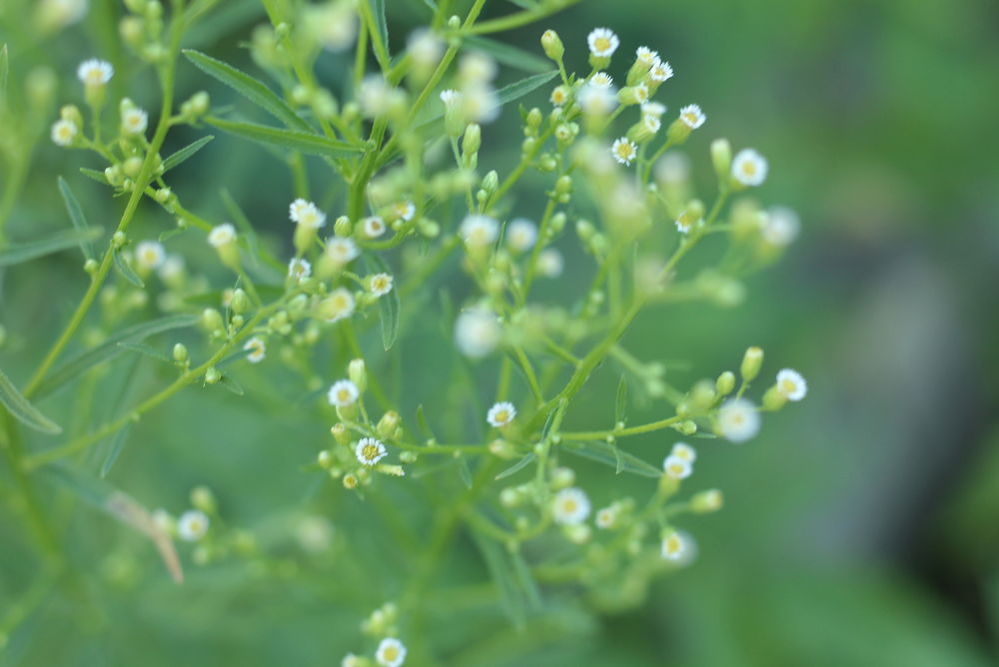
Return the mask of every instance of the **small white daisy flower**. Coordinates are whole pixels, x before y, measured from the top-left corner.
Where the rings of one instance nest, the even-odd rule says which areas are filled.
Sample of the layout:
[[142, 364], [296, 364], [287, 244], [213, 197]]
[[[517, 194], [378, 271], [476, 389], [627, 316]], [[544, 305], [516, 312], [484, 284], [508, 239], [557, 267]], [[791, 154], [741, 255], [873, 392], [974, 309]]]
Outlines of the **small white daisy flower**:
[[673, 479], [680, 480], [689, 477], [693, 471], [693, 467], [690, 460], [672, 454], [664, 459], [664, 471], [667, 476]]
[[673, 77], [674, 72], [671, 66], [667, 61], [657, 60], [652, 66], [649, 73], [649, 76], [654, 82], [661, 83]]
[[483, 308], [472, 308], [459, 314], [455, 322], [455, 342], [460, 351], [466, 356], [474, 358], [481, 358], [491, 353], [500, 342], [501, 330], [495, 314]]
[[412, 220], [416, 211], [415, 205], [409, 201], [401, 201], [393, 205], [392, 209], [394, 214], [400, 219], [407, 222]]
[[266, 346], [264, 340], [259, 337], [255, 336], [251, 338], [244, 344], [243, 349], [250, 351], [246, 358], [251, 363], [255, 364], [260, 362], [265, 358], [266, 352]]
[[146, 131], [148, 124], [148, 116], [147, 112], [139, 108], [132, 107], [125, 109], [121, 115], [121, 127], [123, 132], [127, 134], [142, 134]]
[[778, 392], [790, 401], [799, 401], [805, 398], [807, 391], [807, 383], [801, 374], [792, 369], [786, 368], [778, 371], [776, 383]]
[[613, 77], [609, 74], [602, 71], [598, 71], [591, 76], [588, 81], [589, 85], [600, 88], [610, 88], [613, 84]]
[[615, 160], [619, 163], [628, 166], [637, 156], [637, 145], [628, 139], [623, 137], [614, 141], [611, 152]]
[[613, 86], [607, 85], [606, 86], [590, 83], [581, 87], [577, 94], [577, 100], [583, 112], [589, 115], [601, 116], [611, 113], [618, 105], [617, 94]]
[[113, 65], [105, 61], [97, 59], [89, 59], [80, 64], [77, 71], [77, 75], [81, 82], [88, 86], [98, 86], [106, 84], [112, 77], [114, 73]]
[[568, 90], [564, 85], [559, 85], [552, 90], [549, 100], [555, 106], [560, 107], [566, 104], [569, 100], [570, 95]]
[[608, 506], [597, 511], [595, 518], [595, 523], [598, 529], [608, 530], [614, 527], [618, 516], [618, 512], [614, 506]]
[[375, 654], [375, 658], [379, 665], [383, 667], [400, 667], [403, 663], [405, 659], [407, 651], [403, 643], [395, 638], [386, 638], [381, 640], [378, 646]]
[[463, 221], [460, 228], [460, 234], [467, 245], [479, 247], [486, 246], [494, 242], [498, 235], [499, 226], [497, 222], [494, 218], [485, 215], [477, 214], [470, 214]]
[[676, 442], [671, 450], [671, 455], [688, 461], [692, 463], [696, 461], [697, 456], [694, 448], [688, 444], [681, 442]]
[[736, 398], [727, 401], [720, 407], [717, 418], [718, 428], [722, 436], [735, 443], [741, 443], [751, 439], [756, 436], [760, 428], [760, 418], [755, 405], [747, 399]]
[[696, 129], [702, 126], [706, 120], [706, 116], [698, 105], [691, 104], [681, 108], [679, 117], [681, 121], [691, 129]]
[[703, 221], [702, 219], [694, 219], [685, 212], [675, 220], [676, 228], [683, 234], [687, 234], [696, 227], [700, 225]]
[[454, 89], [445, 89], [439, 94], [440, 99], [447, 109], [454, 109], [460, 106], [462, 97], [460, 92]]
[[509, 424], [513, 421], [517, 414], [515, 406], [509, 402], [500, 402], [493, 405], [489, 410], [487, 414], [487, 422], [493, 427], [497, 428], [505, 426]]
[[735, 180], [745, 186], [759, 186], [765, 181], [768, 170], [767, 160], [759, 153], [752, 149], [744, 149], [738, 152], [732, 161], [732, 174]]
[[166, 255], [163, 247], [159, 242], [146, 240], [141, 242], [136, 245], [135, 256], [137, 264], [143, 269], [150, 271], [157, 269], [162, 265], [165, 260]]
[[379, 297], [389, 293], [392, 289], [394, 280], [392, 275], [385, 273], [373, 274], [369, 279], [369, 289], [374, 296]]
[[788, 245], [797, 237], [800, 227], [800, 220], [796, 212], [789, 208], [781, 206], [776, 206], [769, 209], [765, 220], [761, 228], [761, 235], [767, 242], [780, 247]]
[[289, 263], [288, 270], [288, 276], [297, 282], [301, 282], [306, 279], [311, 275], [311, 265], [308, 260], [301, 258], [292, 258]]
[[369, 437], [365, 437], [360, 440], [355, 447], [355, 456], [360, 463], [366, 466], [373, 466], [388, 454], [384, 445], [379, 440]]
[[636, 49], [636, 58], [637, 62], [650, 66], [650, 67], [659, 60], [659, 56], [657, 52], [645, 46], [641, 46]]
[[379, 74], [373, 74], [365, 77], [362, 81], [358, 93], [358, 101], [365, 115], [369, 117], [377, 117], [385, 114], [391, 106], [394, 89], [388, 84], [383, 76]]
[[327, 256], [338, 264], [346, 264], [350, 262], [358, 256], [359, 251], [355, 243], [351, 238], [335, 236], [327, 239], [325, 252]]
[[531, 221], [524, 218], [516, 218], [508, 224], [506, 231], [506, 241], [510, 248], [517, 252], [523, 252], [528, 250], [533, 247], [537, 239], [537, 226]]
[[655, 135], [661, 127], [661, 121], [659, 117], [651, 114], [644, 114], [641, 121], [642, 125], [647, 132]]
[[470, 120], [483, 123], [489, 123], [496, 119], [499, 115], [501, 104], [495, 90], [490, 86], [482, 84], [477, 84], [463, 89], [461, 101], [463, 114]]
[[326, 221], [326, 216], [314, 203], [301, 198], [298, 198], [291, 203], [289, 207], [289, 216], [292, 221], [310, 228], [317, 229], [323, 227]]
[[359, 390], [355, 383], [347, 379], [336, 381], [332, 386], [327, 393], [328, 402], [335, 407], [346, 407], [354, 404], [357, 400], [359, 396]]
[[653, 116], [657, 118], [661, 118], [667, 110], [667, 106], [657, 102], [651, 101], [647, 101], [640, 106], [641, 112], [643, 116]]
[[589, 499], [583, 490], [577, 487], [560, 490], [555, 496], [553, 503], [553, 517], [556, 523], [563, 525], [578, 525], [585, 521], [590, 513], [591, 507]]
[[185, 265], [183, 257], [179, 255], [169, 255], [164, 259], [159, 268], [158, 273], [161, 280], [168, 283], [179, 279], [183, 276]]
[[486, 54], [479, 51], [469, 51], [462, 56], [459, 65], [459, 77], [467, 84], [485, 84], [491, 82], [496, 75], [498, 70], [495, 60]]
[[328, 323], [333, 323], [349, 317], [353, 314], [355, 307], [355, 300], [351, 292], [345, 288], [337, 288], [331, 292], [329, 296], [321, 302], [321, 307]]
[[614, 32], [607, 28], [597, 28], [589, 33], [587, 40], [590, 52], [593, 56], [602, 57], [611, 57], [619, 45], [619, 38]]
[[414, 64], [420, 67], [429, 68], [437, 65], [443, 55], [444, 49], [444, 41], [429, 29], [425, 28], [420, 28], [413, 31], [407, 39], [407, 51]]
[[537, 264], [537, 269], [542, 276], [550, 278], [555, 278], [561, 275], [564, 268], [564, 260], [560, 251], [554, 248], [547, 248], [538, 255]]
[[182, 514], [177, 521], [177, 527], [178, 535], [182, 540], [191, 542], [198, 541], [204, 537], [207, 532], [210, 522], [208, 516], [199, 510], [189, 510]]
[[363, 234], [368, 238], [376, 238], [382, 236], [386, 230], [386, 225], [383, 219], [377, 216], [371, 216], [363, 219], [362, 226]]
[[234, 226], [229, 223], [223, 223], [212, 228], [208, 235], [208, 242], [214, 247], [219, 248], [227, 245], [235, 241], [237, 236]]
[[60, 119], [53, 124], [51, 128], [51, 140], [57, 145], [65, 147], [71, 145], [78, 134], [78, 129], [75, 123], [69, 120], [64, 119]]
[[673, 531], [662, 538], [661, 549], [662, 558], [672, 561], [678, 561], [683, 558], [687, 549], [686, 539], [677, 531]]

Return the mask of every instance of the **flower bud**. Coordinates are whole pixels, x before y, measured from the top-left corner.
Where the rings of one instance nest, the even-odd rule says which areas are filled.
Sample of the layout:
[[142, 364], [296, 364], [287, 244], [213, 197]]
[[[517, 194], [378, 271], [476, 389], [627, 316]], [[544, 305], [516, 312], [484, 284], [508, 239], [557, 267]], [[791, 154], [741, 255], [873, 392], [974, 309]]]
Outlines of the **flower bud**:
[[548, 29], [542, 35], [541, 40], [541, 44], [547, 57], [558, 63], [562, 60], [564, 53], [564, 46], [558, 34], [554, 30]]
[[245, 291], [240, 288], [236, 288], [233, 292], [229, 305], [232, 311], [237, 314], [241, 314], [246, 312], [250, 305], [250, 301]]
[[540, 127], [543, 120], [543, 115], [540, 109], [535, 107], [528, 112], [526, 122], [528, 127], [535, 130]]
[[691, 499], [690, 504], [690, 508], [692, 512], [701, 514], [715, 512], [722, 508], [724, 500], [722, 492], [716, 489], [711, 489], [695, 494]]
[[378, 436], [384, 440], [394, 439], [400, 424], [400, 417], [398, 413], [394, 411], [388, 411], [382, 417], [377, 424], [376, 429]]
[[317, 464], [322, 468], [328, 470], [332, 467], [333, 461], [333, 457], [332, 453], [328, 450], [321, 450], [317, 456]]
[[216, 500], [213, 494], [209, 488], [205, 486], [197, 486], [191, 490], [190, 497], [191, 506], [207, 514], [211, 514], [215, 513], [217, 506]]
[[338, 423], [331, 427], [331, 433], [338, 444], [345, 446], [350, 445], [350, 435], [346, 427], [343, 423]]
[[221, 379], [221, 375], [219, 371], [213, 366], [206, 370], [204, 379], [206, 384], [215, 384]]
[[99, 267], [99, 263], [93, 258], [86, 260], [83, 267], [85, 272], [91, 275], [95, 274]]
[[728, 183], [731, 168], [732, 156], [731, 146], [727, 139], [720, 138], [713, 141], [710, 148], [712, 162], [715, 170], [720, 182], [724, 183]]
[[485, 176], [482, 181], [481, 188], [490, 194], [496, 191], [499, 185], [498, 173], [494, 170], [490, 170]]
[[211, 333], [224, 328], [224, 322], [220, 313], [215, 308], [206, 308], [202, 314], [202, 325]]
[[740, 369], [741, 376], [745, 382], [750, 382], [758, 375], [762, 364], [764, 353], [760, 347], [752, 346], [746, 350]]
[[358, 358], [350, 361], [348, 365], [348, 377], [353, 384], [357, 387], [358, 391], [362, 393], [366, 390], [367, 384], [367, 378], [365, 360]]
[[189, 358], [188, 348], [183, 343], [176, 343], [173, 348], [172, 354], [175, 361], [179, 363], [186, 363]]
[[701, 380], [696, 384], [691, 392], [690, 399], [691, 404], [694, 409], [699, 412], [706, 412], [713, 404], [717, 396], [715, 389], [714, 384], [708, 380]]
[[715, 385], [716, 390], [719, 396], [726, 396], [734, 390], [736, 381], [735, 375], [730, 371], [726, 371], [718, 376]]
[[765, 392], [762, 402], [764, 409], [769, 410], [778, 410], [786, 404], [788, 399], [779, 389], [777, 385], [774, 385]]

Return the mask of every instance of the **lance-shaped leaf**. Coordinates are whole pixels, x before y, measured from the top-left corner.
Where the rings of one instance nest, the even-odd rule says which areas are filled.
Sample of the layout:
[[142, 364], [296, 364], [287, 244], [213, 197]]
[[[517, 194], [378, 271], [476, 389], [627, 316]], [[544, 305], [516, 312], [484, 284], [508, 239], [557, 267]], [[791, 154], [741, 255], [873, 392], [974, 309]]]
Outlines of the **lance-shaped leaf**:
[[83, 242], [93, 240], [101, 236], [103, 229], [96, 227], [92, 227], [82, 233], [75, 229], [57, 233], [36, 241], [8, 245], [0, 251], [0, 267], [14, 265], [78, 246]]
[[207, 123], [233, 135], [249, 139], [268, 146], [289, 149], [328, 158], [339, 158], [353, 155], [363, 151], [362, 147], [313, 133], [277, 128], [269, 126], [245, 122], [232, 121], [214, 117], [206, 118]]
[[61, 427], [43, 414], [22, 395], [4, 372], [0, 369], [0, 401], [14, 417], [32, 429], [48, 434], [57, 434], [62, 431]]
[[180, 149], [163, 160], [163, 169], [164, 173], [176, 167], [187, 160], [195, 154], [211, 141], [214, 139], [214, 135], [206, 135]]
[[664, 472], [659, 468], [641, 459], [620, 449], [614, 445], [601, 441], [586, 441], [580, 442], [569, 441], [561, 443], [561, 448], [565, 451], [615, 468], [616, 473], [627, 472], [647, 477], [660, 478]]

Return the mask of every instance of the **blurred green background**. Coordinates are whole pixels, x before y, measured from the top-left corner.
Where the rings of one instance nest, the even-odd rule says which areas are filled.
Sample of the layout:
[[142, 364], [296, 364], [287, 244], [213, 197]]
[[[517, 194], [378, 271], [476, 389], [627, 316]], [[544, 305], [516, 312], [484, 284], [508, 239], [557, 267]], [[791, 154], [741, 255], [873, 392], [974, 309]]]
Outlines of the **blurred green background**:
[[[644, 44], [658, 50], [678, 72], [659, 95], [672, 109], [696, 101], [708, 113], [708, 124], [687, 144], [706, 194], [710, 185], [707, 143], [718, 135], [757, 148], [770, 158], [771, 174], [760, 198], [799, 210], [804, 231], [783, 262], [751, 280], [747, 302], [732, 310], [685, 304], [662, 307], [641, 317], [625, 341], [639, 358], [677, 362], [670, 379], [680, 386], [736, 365], [747, 344], [764, 346], [772, 367], [795, 366], [811, 381], [808, 400], [769, 418], [762, 436], [743, 447], [702, 446], [697, 481], [726, 491], [725, 511], [685, 522], [700, 544], [700, 560], [685, 572], [657, 581], [641, 608], [591, 616], [569, 611], [557, 621], [530, 625], [529, 657], [503, 657], [502, 643], [518, 636], [498, 613], [460, 611], [444, 599], [433, 610], [457, 664], [751, 666], [968, 666], [999, 663], [999, 326], [999, 131], [999, 6], [992, 0], [798, 0], [687, 2], [624, 0], [615, 3], [585, 2], [542, 24], [498, 37], [539, 53], [537, 38], [544, 27], [555, 27], [568, 47], [567, 61], [583, 69], [585, 33], [604, 24], [620, 33], [623, 53]], [[309, 575], [252, 578], [234, 566], [191, 571], [183, 588], [169, 583], [146, 544], [87, 507], [64, 513], [74, 560], [97, 572], [120, 565], [105, 554], [123, 554], [127, 575], [90, 592], [101, 612], [69, 596], [51, 596], [13, 635], [0, 664], [335, 664], [353, 644], [361, 615], [323, 582], [340, 572], [321, 562]], [[182, 509], [190, 486], [210, 483], [232, 523], [281, 534], [283, 520], [307, 505], [320, 511], [332, 495], [299, 470], [322, 443], [292, 399], [260, 421], [263, 398], [203, 400], [193, 389], [137, 427], [110, 480], [150, 506]], [[66, 253], [2, 277], [0, 319], [12, 336], [0, 359], [11, 377], [24, 379], [42, 353], [32, 338], [51, 339], [77, 300], [78, 257]], [[190, 209], [222, 213], [217, 192], [199, 192], [200, 181], [222, 182], [249, 212], [281, 229], [289, 187], [286, 171], [258, 150], [223, 136], [171, 182]], [[11, 237], [67, 225], [54, 185], [57, 173], [70, 179], [94, 221], [116, 216], [120, 205], [75, 171], [92, 160], [42, 143], [11, 221]], [[62, 101], [76, 95], [72, 73], [83, 56], [123, 57], [110, 47], [117, 2], [96, 0], [85, 22], [31, 46], [11, 32], [18, 24], [10, 14], [0, 17], [0, 40], [26, 44], [25, 61], [56, 68]], [[37, 567], [34, 551], [8, 501], [0, 510], [0, 614], [23, 595]], [[226, 21], [196, 47], [256, 71], [241, 46], [263, 15], [256, 2], [224, 2]], [[599, 373], [573, 413], [573, 425], [601, 427], [610, 421], [615, 374]], [[598, 504], [621, 493], [645, 494], [649, 484], [578, 466]], [[389, 0], [393, 47], [427, 14], [419, 1]], [[473, 548], [459, 542], [453, 565], [456, 578], [481, 576]], [[115, 81], [145, 105], [154, 103], [147, 73]], [[630, 441], [629, 450], [652, 461], [661, 457], [664, 435]], [[181, 68], [181, 99], [209, 83], [186, 62]], [[389, 576], [358, 607], [367, 611], [395, 592]], [[349, 501], [338, 508], [358, 531], [368, 508]], [[151, 207], [142, 227], [153, 234], [170, 221]], [[517, 159], [485, 133], [499, 167]], [[376, 535], [359, 535], [359, 551], [381, 553]], [[498, 0], [488, 4], [487, 16], [518, 9]], [[480, 635], [482, 650], [460, 644], [465, 631]], [[566, 273], [567, 285], [591, 269], [581, 263]], [[567, 609], [575, 609], [570, 590], [560, 592]], [[424, 342], [441, 333], [427, 325]], [[197, 136], [179, 133], [178, 147]]]

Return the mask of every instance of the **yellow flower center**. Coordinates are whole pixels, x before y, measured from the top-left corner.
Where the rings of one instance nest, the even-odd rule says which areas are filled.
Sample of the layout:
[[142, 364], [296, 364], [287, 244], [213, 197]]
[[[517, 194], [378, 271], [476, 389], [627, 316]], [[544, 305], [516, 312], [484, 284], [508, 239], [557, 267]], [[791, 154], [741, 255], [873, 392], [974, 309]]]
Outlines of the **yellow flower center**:
[[392, 662], [398, 658], [399, 654], [398, 648], [394, 646], [389, 646], [384, 649], [382, 653], [383, 655], [383, 659], [388, 662]]
[[611, 45], [610, 39], [606, 37], [598, 37], [594, 42], [597, 52], [603, 52], [609, 49]]
[[337, 395], [339, 402], [348, 402], [351, 398], [351, 392], [346, 389], [340, 389]]
[[362, 456], [365, 460], [369, 461], [373, 461], [379, 455], [379, 451], [376, 445], [370, 444], [366, 444], [362, 449]]

